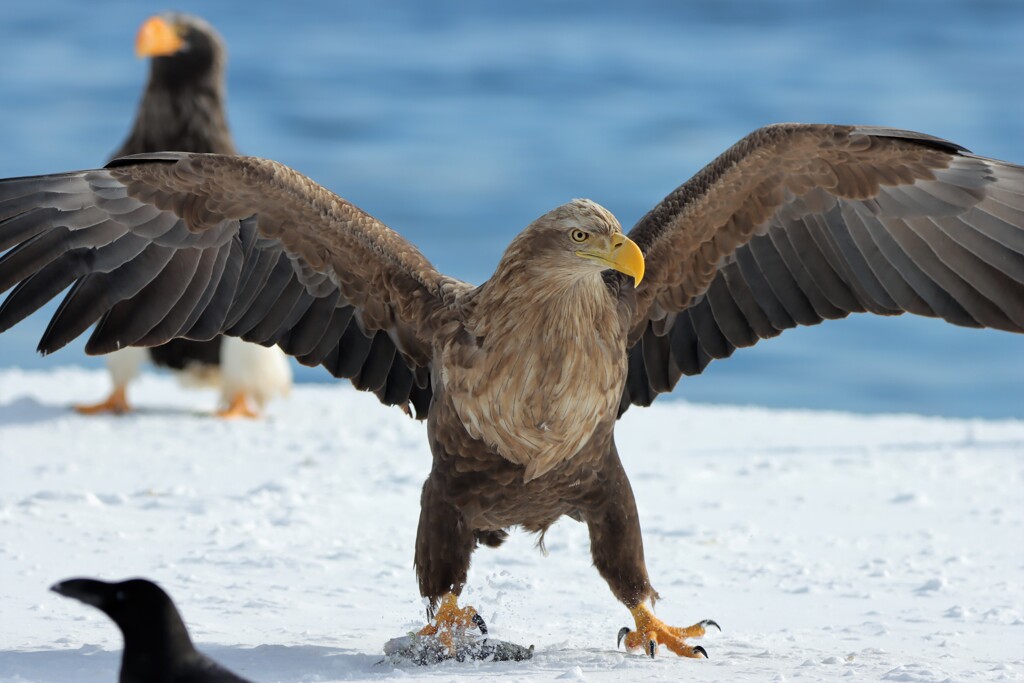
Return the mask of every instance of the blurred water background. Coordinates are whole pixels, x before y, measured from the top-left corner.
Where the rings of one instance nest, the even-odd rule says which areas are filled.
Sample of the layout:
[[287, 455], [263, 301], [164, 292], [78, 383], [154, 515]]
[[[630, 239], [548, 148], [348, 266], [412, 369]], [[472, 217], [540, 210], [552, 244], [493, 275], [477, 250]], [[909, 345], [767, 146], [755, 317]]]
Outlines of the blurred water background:
[[[512, 236], [540, 214], [573, 197], [589, 197], [612, 209], [627, 229], [662, 197], [746, 133], [764, 124], [782, 121], [857, 123], [910, 128], [949, 138], [979, 153], [1024, 164], [1024, 3], [1019, 0], [739, 0], [606, 2], [575, 0], [499, 2], [440, 0], [389, 2], [183, 0], [173, 7], [136, 0], [40, 0], [5, 4], [0, 19], [0, 176], [16, 176], [101, 165], [126, 135], [146, 74], [146, 62], [133, 58], [134, 33], [147, 15], [174, 8], [203, 15], [219, 29], [229, 44], [229, 115], [240, 150], [290, 164], [378, 217], [414, 242], [441, 270], [474, 283], [486, 279]], [[1024, 416], [1024, 338], [1004, 333], [963, 329], [923, 318], [862, 316], [793, 331], [711, 365], [701, 378], [684, 378], [675, 394], [694, 401], [961, 416]], [[33, 352], [48, 317], [38, 315], [0, 337], [0, 366], [45, 367], [55, 364], [100, 365], [76, 344], [46, 359]], [[302, 381], [330, 381], [322, 369], [298, 369]]]

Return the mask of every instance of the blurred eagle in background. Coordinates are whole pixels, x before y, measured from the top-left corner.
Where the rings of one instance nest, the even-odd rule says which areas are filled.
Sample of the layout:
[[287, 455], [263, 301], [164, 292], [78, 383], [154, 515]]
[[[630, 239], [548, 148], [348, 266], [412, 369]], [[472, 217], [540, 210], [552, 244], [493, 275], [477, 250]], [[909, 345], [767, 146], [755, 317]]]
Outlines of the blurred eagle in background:
[[[150, 58], [150, 73], [131, 131], [114, 157], [166, 150], [226, 154], [236, 154], [225, 111], [225, 70], [227, 55], [224, 42], [215, 29], [199, 17], [170, 12], [145, 20], [136, 37], [136, 55]], [[121, 348], [107, 355], [107, 363], [113, 384], [111, 395], [99, 403], [75, 406], [83, 414], [130, 411], [126, 389], [147, 359], [157, 366], [172, 369], [187, 384], [220, 388], [222, 408], [216, 415], [223, 417], [256, 417], [267, 401], [275, 396], [287, 394], [291, 385], [291, 372], [284, 355], [276, 346], [265, 347], [218, 334], [207, 341], [178, 338], [154, 346]]]

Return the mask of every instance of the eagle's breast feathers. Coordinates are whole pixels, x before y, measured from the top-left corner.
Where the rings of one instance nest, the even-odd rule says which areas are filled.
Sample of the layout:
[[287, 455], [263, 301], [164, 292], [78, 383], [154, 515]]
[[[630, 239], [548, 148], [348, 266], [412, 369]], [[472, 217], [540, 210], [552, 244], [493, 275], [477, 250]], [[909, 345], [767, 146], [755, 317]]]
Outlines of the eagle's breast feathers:
[[504, 458], [525, 467], [524, 482], [540, 477], [581, 451], [603, 421], [614, 418], [626, 375], [625, 335], [616, 302], [599, 277], [578, 282], [570, 288], [553, 290], [535, 282], [521, 288], [492, 282], [490, 292], [485, 288], [459, 332], [442, 342], [439, 349], [442, 386], [467, 433]]

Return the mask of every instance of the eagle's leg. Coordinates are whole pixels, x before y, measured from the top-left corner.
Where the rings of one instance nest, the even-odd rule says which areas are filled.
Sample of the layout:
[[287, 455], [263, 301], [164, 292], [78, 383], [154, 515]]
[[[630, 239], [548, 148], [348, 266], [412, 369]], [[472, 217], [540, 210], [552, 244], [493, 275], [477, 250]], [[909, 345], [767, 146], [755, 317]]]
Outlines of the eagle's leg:
[[220, 341], [219, 352], [219, 376], [214, 367], [205, 363], [197, 366], [200, 376], [217, 377], [221, 391], [220, 403], [223, 408], [215, 414], [219, 417], [228, 419], [237, 418], [258, 419], [267, 401], [273, 397], [287, 395], [292, 385], [292, 373], [284, 353], [278, 346], [265, 347], [259, 344], [246, 342], [237, 337], [223, 336]]
[[472, 553], [476, 544], [476, 538], [460, 512], [440, 495], [438, 486], [431, 476], [425, 484], [421, 498], [421, 511], [416, 542], [415, 563], [421, 595], [429, 599], [428, 618], [432, 621], [419, 631], [420, 635], [435, 636], [454, 655], [455, 642], [475, 627], [485, 632], [483, 621], [474, 608], [469, 606], [459, 608], [457, 599], [465, 583]]
[[81, 414], [91, 415], [111, 412], [117, 414], [123, 414], [132, 411], [126, 396], [128, 384], [138, 376], [141, 368], [148, 356], [148, 349], [134, 347], [126, 347], [111, 353], [106, 356], [107, 365], [113, 385], [113, 390], [106, 400], [93, 404], [75, 405], [74, 409]]
[[587, 515], [594, 564], [617, 598], [629, 609], [635, 620], [636, 629], [623, 628], [619, 634], [619, 642], [625, 641], [627, 649], [642, 649], [653, 658], [660, 643], [679, 655], [689, 657], [708, 657], [703, 647], [687, 645], [685, 639], [704, 635], [706, 625], [718, 625], [707, 620], [686, 628], [671, 627], [655, 617], [647, 603], [658, 597], [649, 581], [645, 564], [642, 538], [636, 506], [631, 487], [618, 459], [614, 457], [606, 466], [606, 473], [611, 475], [605, 483], [606, 491], [602, 506]]

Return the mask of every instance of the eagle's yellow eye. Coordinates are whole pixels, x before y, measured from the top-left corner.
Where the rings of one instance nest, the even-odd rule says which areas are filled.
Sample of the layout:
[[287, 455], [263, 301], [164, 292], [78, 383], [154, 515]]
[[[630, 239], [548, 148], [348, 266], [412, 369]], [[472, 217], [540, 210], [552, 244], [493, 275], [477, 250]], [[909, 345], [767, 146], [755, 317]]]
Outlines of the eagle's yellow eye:
[[571, 234], [571, 237], [574, 242], [581, 243], [587, 240], [589, 236], [587, 232], [579, 229], [574, 229]]

